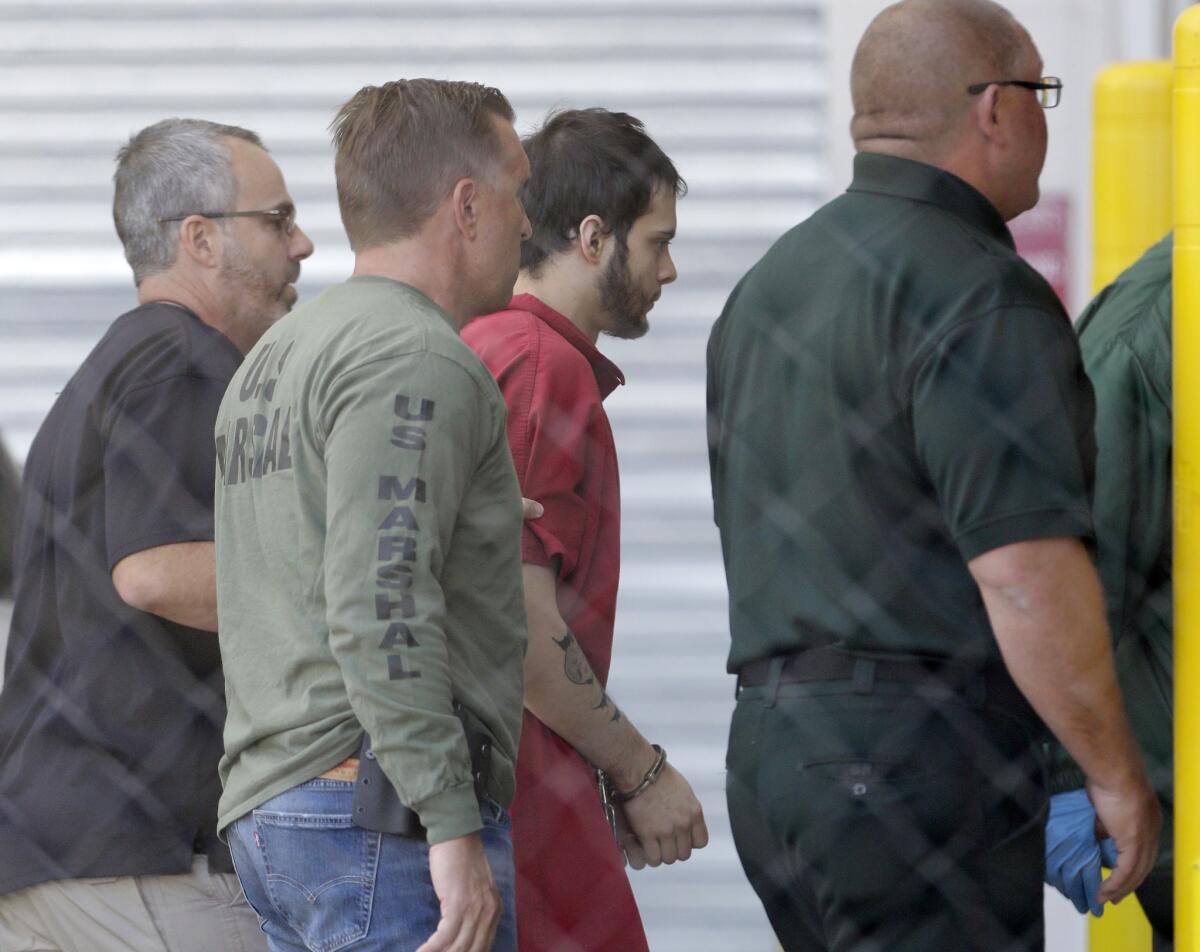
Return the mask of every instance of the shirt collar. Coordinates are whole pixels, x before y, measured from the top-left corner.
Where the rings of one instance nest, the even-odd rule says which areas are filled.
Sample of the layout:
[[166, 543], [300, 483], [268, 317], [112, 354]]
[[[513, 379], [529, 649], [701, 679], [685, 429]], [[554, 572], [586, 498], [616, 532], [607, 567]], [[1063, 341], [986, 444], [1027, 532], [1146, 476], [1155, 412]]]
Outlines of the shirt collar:
[[925, 163], [876, 153], [860, 152], [854, 158], [854, 177], [848, 191], [883, 194], [935, 205], [948, 211], [1014, 250], [1015, 244], [1008, 228], [994, 205], [980, 192], [963, 180], [949, 172]]
[[593, 342], [570, 320], [532, 294], [520, 294], [513, 297], [509, 305], [511, 309], [525, 311], [536, 316], [578, 350], [588, 361], [592, 368], [603, 400], [617, 387], [626, 383], [621, 370], [599, 350]]
[[437, 314], [456, 336], [460, 333], [460, 327], [457, 321], [437, 303], [430, 298], [425, 292], [408, 283], [382, 275], [364, 274], [351, 276], [346, 283], [363, 285], [372, 284], [415, 297], [430, 310]]
[[219, 341], [219, 346], [230, 351], [240, 362], [244, 356], [230, 338], [222, 331], [202, 320], [197, 313], [187, 306], [173, 300], [165, 299], [154, 299], [139, 305], [137, 309], [162, 307], [167, 308], [174, 312], [183, 314], [197, 326], [202, 334], [210, 336]]

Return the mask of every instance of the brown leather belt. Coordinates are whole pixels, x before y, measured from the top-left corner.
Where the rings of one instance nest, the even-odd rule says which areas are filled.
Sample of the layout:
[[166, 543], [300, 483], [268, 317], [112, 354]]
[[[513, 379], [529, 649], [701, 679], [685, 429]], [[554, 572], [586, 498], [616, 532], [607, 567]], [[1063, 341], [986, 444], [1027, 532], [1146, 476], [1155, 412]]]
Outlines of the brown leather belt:
[[359, 765], [359, 759], [355, 756], [351, 756], [319, 775], [320, 779], [354, 782], [357, 778]]

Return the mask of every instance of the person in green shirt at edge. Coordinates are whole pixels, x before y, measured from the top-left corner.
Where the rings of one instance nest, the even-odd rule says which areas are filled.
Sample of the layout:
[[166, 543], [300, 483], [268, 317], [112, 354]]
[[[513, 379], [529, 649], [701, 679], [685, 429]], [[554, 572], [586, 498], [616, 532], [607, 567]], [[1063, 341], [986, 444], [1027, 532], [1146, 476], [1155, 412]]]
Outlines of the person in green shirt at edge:
[[276, 952], [354, 945], [355, 950], [515, 950], [509, 817], [522, 712], [525, 623], [520, 556], [521, 498], [506, 438], [506, 407], [491, 374], [457, 334], [467, 319], [507, 305], [530, 227], [518, 195], [529, 171], [507, 99], [493, 87], [416, 78], [363, 88], [342, 107], [332, 126], [339, 208], [355, 258], [354, 274], [273, 326], [248, 355], [226, 392], [217, 421], [216, 541], [219, 633], [229, 701], [218, 825], [227, 834], [242, 885]]
[[[1172, 236], [1166, 236], [1095, 297], [1076, 324], [1085, 368], [1095, 390], [1097, 458], [1094, 499], [1097, 563], [1104, 589], [1120, 685], [1129, 717], [1165, 817], [1156, 866], [1135, 893], [1153, 928], [1155, 952], [1173, 949], [1173, 762], [1172, 419], [1171, 333], [1172, 299]], [[1094, 809], [1084, 793], [1082, 772], [1057, 745], [1051, 787], [1053, 793], [1051, 819], [1047, 827], [1047, 879], [1085, 912], [1100, 880], [1100, 864], [1112, 866], [1111, 841], [1097, 842]]]
[[1039, 951], [1043, 946], [1044, 827], [1048, 806], [1042, 746], [1048, 730], [1059, 737], [1086, 772], [1088, 793], [1121, 852], [1114, 874], [1098, 891], [1099, 902], [1121, 900], [1151, 871], [1158, 844], [1161, 814], [1123, 708], [1096, 570], [1090, 558], [1094, 404], [1071, 323], [1050, 286], [1017, 253], [1006, 222], [1035, 205], [1048, 134], [1045, 109], [1057, 105], [1061, 82], [1047, 75], [1031, 36], [1003, 7], [987, 0], [906, 0], [884, 9], [865, 31], [852, 65], [854, 177], [850, 188], [779, 239], [733, 290], [708, 344], [709, 440], [714, 502], [730, 593], [731, 670], [738, 673], [738, 697], [729, 735], [727, 793], [733, 837], [744, 867], [788, 952]]

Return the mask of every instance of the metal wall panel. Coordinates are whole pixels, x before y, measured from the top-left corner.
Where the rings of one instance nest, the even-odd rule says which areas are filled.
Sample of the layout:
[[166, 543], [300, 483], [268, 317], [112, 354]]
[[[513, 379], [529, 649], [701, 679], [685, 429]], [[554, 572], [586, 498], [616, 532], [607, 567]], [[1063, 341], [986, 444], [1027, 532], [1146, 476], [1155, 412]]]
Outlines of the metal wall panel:
[[735, 281], [781, 232], [813, 211], [828, 187], [824, 157], [825, 41], [822, 0], [619, 0], [367, 2], [321, 0], [0, 2], [0, 431], [21, 459], [55, 394], [111, 320], [133, 304], [133, 289], [110, 222], [112, 155], [128, 133], [167, 115], [191, 115], [249, 126], [262, 134], [284, 172], [317, 252], [304, 266], [302, 298], [348, 273], [351, 259], [338, 221], [326, 127], [339, 104], [362, 84], [413, 75], [473, 79], [497, 85], [511, 97], [523, 132], [554, 106], [604, 105], [637, 114], [675, 160], [692, 189], [679, 208], [680, 233], [675, 248], [680, 278], [654, 309], [652, 333], [640, 341], [604, 343], [630, 382], [609, 400], [622, 465], [625, 537], [613, 693], [649, 737], [664, 744], [698, 789], [713, 829], [713, 845], [684, 865], [632, 874], [655, 952], [769, 950], [774, 940], [737, 864], [723, 807], [723, 748], [733, 687], [723, 668], [727, 641], [724, 586], [709, 500], [704, 437], [703, 359], [706, 334]]

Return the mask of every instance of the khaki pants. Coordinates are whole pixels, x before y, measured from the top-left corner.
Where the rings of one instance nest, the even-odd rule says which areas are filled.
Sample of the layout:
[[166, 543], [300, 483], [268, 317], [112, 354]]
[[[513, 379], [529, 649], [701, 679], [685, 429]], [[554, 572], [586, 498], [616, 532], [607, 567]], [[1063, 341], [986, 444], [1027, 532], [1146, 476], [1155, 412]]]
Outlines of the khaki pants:
[[265, 952], [267, 945], [254, 911], [247, 905], [234, 874], [209, 874], [206, 857], [197, 856], [191, 874], [66, 880], [40, 884], [0, 898], [0, 949], [4, 952]]

